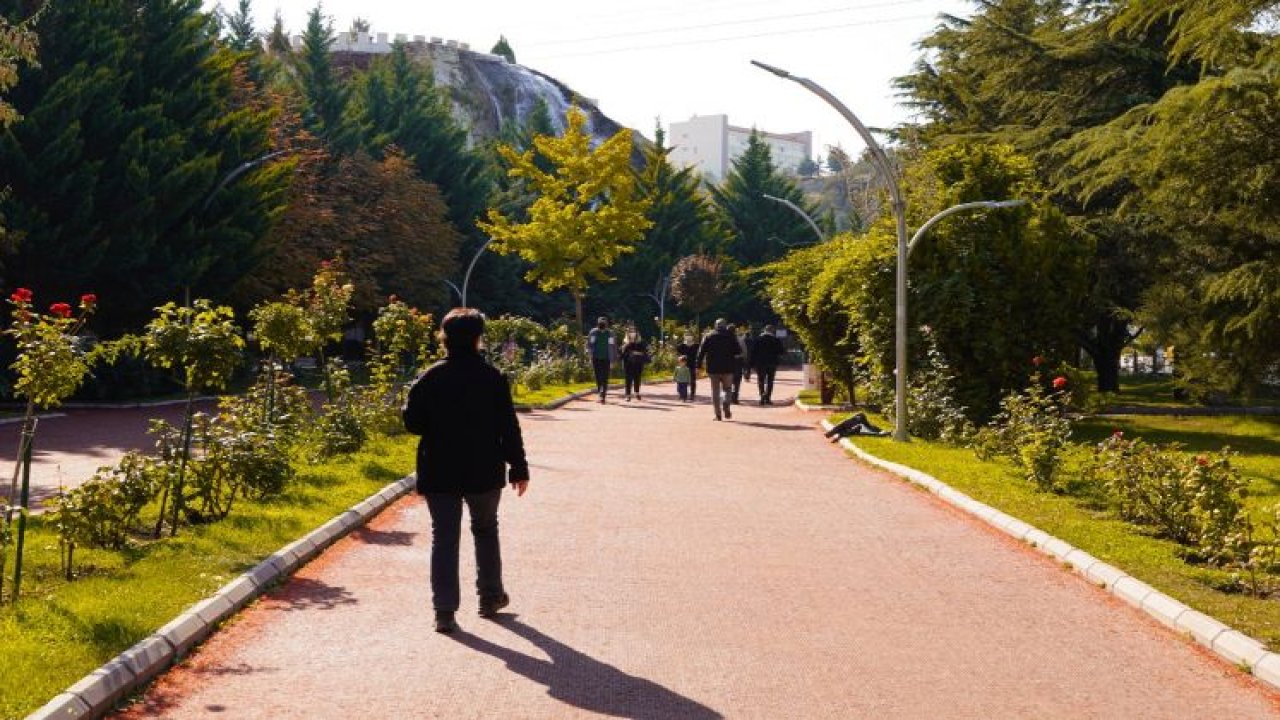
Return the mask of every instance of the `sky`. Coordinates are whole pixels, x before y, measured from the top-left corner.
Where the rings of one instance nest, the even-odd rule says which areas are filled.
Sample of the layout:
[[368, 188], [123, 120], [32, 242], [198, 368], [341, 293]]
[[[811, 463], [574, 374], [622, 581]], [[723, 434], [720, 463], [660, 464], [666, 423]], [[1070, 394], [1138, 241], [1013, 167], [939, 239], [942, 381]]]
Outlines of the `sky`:
[[[594, 99], [605, 114], [651, 138], [659, 118], [663, 127], [696, 115], [727, 114], [730, 124], [781, 133], [813, 131], [815, 154], [825, 157], [827, 145], [839, 145], [854, 155], [864, 147], [854, 130], [828, 105], [802, 87], [750, 65], [753, 58], [810, 79], [834, 94], [869, 127], [890, 127], [911, 117], [895, 95], [891, 79], [909, 72], [921, 53], [915, 44], [937, 27], [941, 13], [968, 17], [974, 10], [969, 0], [654, 0], [642, 3], [601, 0], [593, 4], [575, 0], [456, 0], [449, 2], [394, 0], [326, 0], [321, 8], [338, 32], [349, 29], [354, 18], [366, 19], [373, 33], [421, 35], [468, 43], [473, 50], [488, 52], [502, 35], [507, 38], [521, 64], [558, 79], [583, 96]], [[278, 10], [290, 34], [300, 34], [315, 0], [252, 0], [256, 26], [265, 33]], [[234, 7], [236, 0], [221, 0], [226, 8]]]

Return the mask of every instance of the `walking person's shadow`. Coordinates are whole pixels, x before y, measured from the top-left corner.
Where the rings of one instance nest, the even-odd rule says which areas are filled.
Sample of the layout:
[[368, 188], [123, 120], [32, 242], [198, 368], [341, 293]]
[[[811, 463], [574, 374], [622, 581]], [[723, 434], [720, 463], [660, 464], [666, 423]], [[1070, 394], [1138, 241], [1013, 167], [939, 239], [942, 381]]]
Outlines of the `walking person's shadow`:
[[720, 720], [722, 715], [703, 705], [651, 681], [628, 674], [612, 666], [590, 657], [551, 638], [510, 615], [502, 615], [499, 624], [528, 641], [548, 655], [549, 660], [533, 657], [462, 631], [449, 636], [465, 646], [504, 661], [511, 670], [546, 686], [550, 696], [575, 707], [611, 716], [644, 720], [679, 718], [687, 720]]

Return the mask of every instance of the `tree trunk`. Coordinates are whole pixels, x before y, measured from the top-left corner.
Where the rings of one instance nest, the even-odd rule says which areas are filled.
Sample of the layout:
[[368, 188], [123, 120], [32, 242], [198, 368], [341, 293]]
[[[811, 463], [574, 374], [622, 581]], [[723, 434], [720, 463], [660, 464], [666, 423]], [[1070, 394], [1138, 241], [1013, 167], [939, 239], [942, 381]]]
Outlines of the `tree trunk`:
[[1083, 349], [1091, 356], [1097, 375], [1097, 391], [1102, 392], [1120, 392], [1119, 377], [1121, 355], [1125, 348], [1133, 339], [1129, 332], [1128, 323], [1123, 320], [1108, 316], [1100, 317], [1095, 327], [1095, 337], [1082, 344]]
[[581, 292], [575, 290], [572, 293], [575, 305], [575, 315], [578, 326], [581, 332], [586, 332], [586, 327], [584, 322], [583, 303], [583, 297]]

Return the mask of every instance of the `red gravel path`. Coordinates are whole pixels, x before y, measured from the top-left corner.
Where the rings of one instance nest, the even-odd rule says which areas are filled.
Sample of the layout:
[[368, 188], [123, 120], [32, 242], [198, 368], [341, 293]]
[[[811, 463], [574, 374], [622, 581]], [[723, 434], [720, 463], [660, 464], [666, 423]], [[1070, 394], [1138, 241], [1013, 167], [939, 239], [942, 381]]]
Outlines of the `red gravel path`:
[[[845, 457], [813, 428], [818, 418], [786, 407], [739, 406], [732, 421], [714, 423], [709, 405], [681, 405], [666, 384], [638, 403], [578, 401], [556, 411], [521, 416], [533, 464], [533, 483], [526, 497], [505, 496], [502, 514], [506, 578], [513, 604], [497, 623], [460, 612], [461, 633], [448, 637], [432, 632], [427, 583], [428, 516], [420, 499], [409, 497], [328, 552], [213, 638], [183, 666], [165, 676], [124, 718], [558, 718], [600, 716], [636, 718], [1254, 718], [1278, 716], [1277, 698], [1246, 675], [1206, 654], [1063, 568], [914, 489]], [[777, 397], [794, 393], [796, 376], [788, 373]]]

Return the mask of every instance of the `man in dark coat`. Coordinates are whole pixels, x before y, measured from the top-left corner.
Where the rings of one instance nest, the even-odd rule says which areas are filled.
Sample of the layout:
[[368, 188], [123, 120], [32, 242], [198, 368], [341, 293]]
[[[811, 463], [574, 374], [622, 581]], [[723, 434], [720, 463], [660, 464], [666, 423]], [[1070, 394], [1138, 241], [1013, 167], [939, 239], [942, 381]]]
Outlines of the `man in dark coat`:
[[760, 336], [756, 339], [751, 351], [751, 360], [756, 373], [760, 400], [760, 404], [765, 405], [772, 404], [771, 397], [775, 377], [778, 364], [785, 350], [780, 340], [776, 337], [774, 325], [766, 325]]
[[711, 391], [716, 420], [721, 420], [723, 407], [723, 417], [732, 418], [731, 405], [734, 371], [743, 352], [738, 337], [729, 328], [725, 319], [716, 319], [715, 329], [704, 337], [700, 346], [697, 358], [697, 366], [701, 366], [705, 363], [706, 372], [711, 384]]
[[448, 356], [428, 369], [411, 386], [401, 415], [407, 431], [421, 436], [417, 451], [417, 491], [425, 496], [432, 520], [431, 582], [437, 632], [449, 633], [457, 628], [454, 616], [460, 602], [459, 577], [459, 546], [463, 504], [468, 507], [475, 546], [480, 616], [492, 617], [510, 602], [502, 581], [497, 511], [504, 484], [508, 480], [519, 496], [525, 493], [530, 478], [521, 433], [506, 378], [480, 356], [478, 348], [485, 322], [483, 314], [467, 307], [451, 310], [441, 322], [441, 336]]

